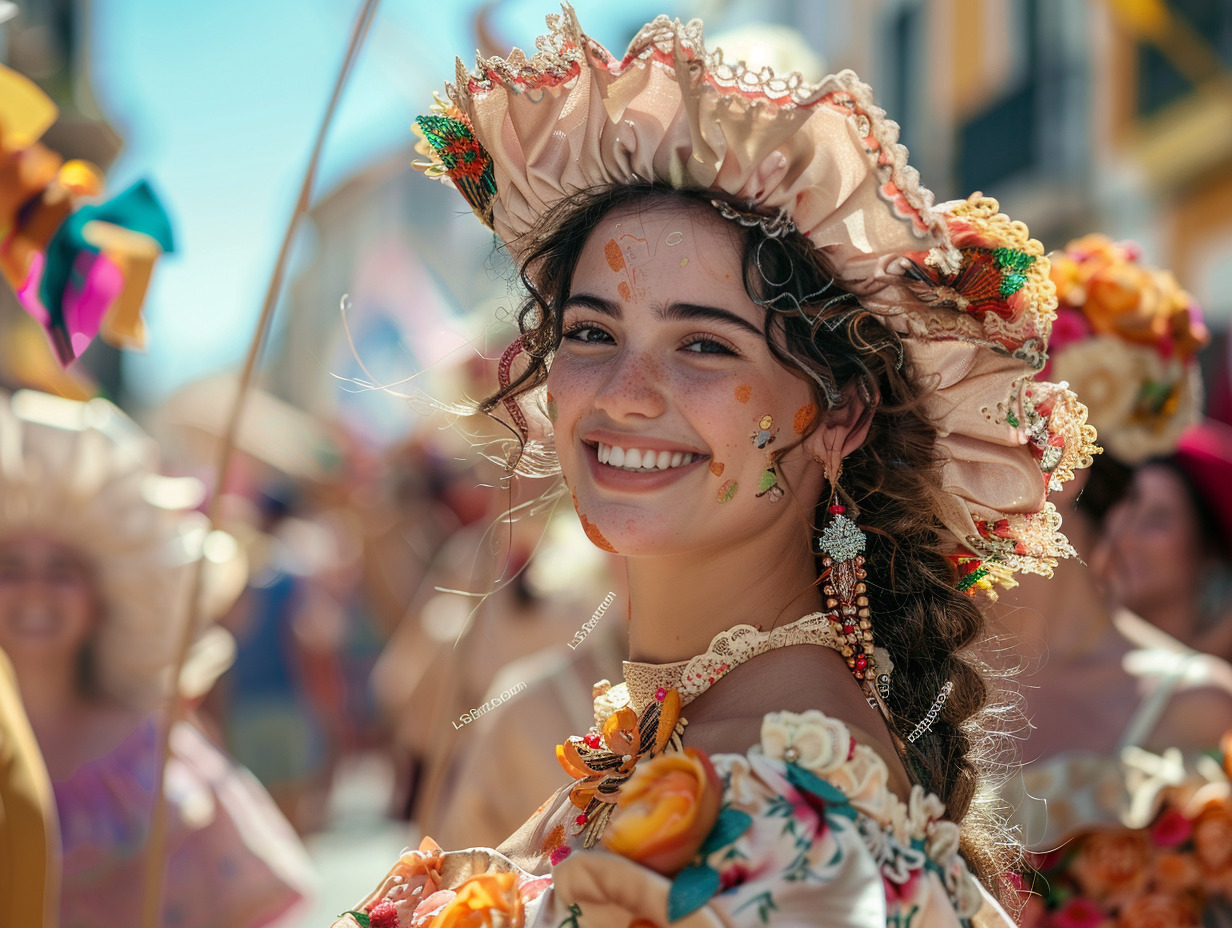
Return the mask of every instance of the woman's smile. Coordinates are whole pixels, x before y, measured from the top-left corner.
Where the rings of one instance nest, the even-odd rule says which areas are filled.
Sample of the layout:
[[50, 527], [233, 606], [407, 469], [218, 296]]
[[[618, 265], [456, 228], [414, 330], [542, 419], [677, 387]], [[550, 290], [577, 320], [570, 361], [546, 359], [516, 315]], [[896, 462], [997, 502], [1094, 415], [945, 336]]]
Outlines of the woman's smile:
[[[621, 554], [700, 550], [728, 542], [743, 542], [765, 531], [800, 533], [800, 508], [810, 514], [821, 489], [821, 469], [801, 447], [805, 429], [792, 429], [802, 409], [815, 409], [810, 384], [775, 360], [764, 335], [765, 309], [753, 302], [744, 289], [740, 243], [731, 226], [703, 205], [674, 205], [661, 209], [615, 210], [598, 223], [582, 251], [563, 312], [562, 340], [548, 371], [557, 451], [562, 470], [587, 523]], [[800, 495], [796, 505], [781, 503], [785, 487]]]

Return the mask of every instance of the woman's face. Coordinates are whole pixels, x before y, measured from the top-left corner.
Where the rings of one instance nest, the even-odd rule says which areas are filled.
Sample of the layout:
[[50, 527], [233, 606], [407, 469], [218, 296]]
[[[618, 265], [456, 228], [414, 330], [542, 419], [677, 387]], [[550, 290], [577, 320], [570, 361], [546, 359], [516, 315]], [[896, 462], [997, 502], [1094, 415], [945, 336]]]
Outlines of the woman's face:
[[809, 385], [773, 359], [762, 332], [765, 310], [751, 301], [743, 288], [741, 255], [736, 230], [705, 205], [657, 204], [649, 208], [628, 207], [610, 212], [592, 231], [581, 253], [563, 315], [563, 340], [552, 362], [547, 382], [548, 402], [561, 467], [588, 536], [601, 548], [628, 555], [705, 552], [778, 532], [804, 535], [823, 486], [822, 468], [812, 458], [823, 429], [803, 440], [818, 413]]
[[0, 541], [0, 646], [17, 662], [40, 661], [50, 659], [74, 659], [89, 637], [95, 623], [99, 602], [93, 574], [85, 560], [70, 547], [51, 539], [38, 536], [26, 536]]
[[1208, 562], [1202, 547], [1199, 524], [1188, 493], [1179, 475], [1167, 466], [1147, 465], [1136, 472], [1127, 498], [1110, 512], [1107, 522], [1109, 587], [1116, 601], [1132, 610], [1149, 613], [1190, 597], [1199, 587]]

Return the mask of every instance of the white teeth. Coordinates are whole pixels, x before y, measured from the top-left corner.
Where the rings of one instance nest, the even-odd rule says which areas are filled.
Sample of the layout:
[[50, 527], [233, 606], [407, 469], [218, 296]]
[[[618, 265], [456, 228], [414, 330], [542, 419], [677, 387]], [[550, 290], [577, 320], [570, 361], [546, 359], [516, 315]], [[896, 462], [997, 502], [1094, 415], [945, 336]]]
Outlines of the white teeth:
[[597, 443], [597, 456], [599, 461], [610, 466], [630, 470], [646, 471], [671, 469], [692, 463], [696, 458], [695, 454], [687, 452], [678, 452], [645, 450], [633, 448], [629, 449]]

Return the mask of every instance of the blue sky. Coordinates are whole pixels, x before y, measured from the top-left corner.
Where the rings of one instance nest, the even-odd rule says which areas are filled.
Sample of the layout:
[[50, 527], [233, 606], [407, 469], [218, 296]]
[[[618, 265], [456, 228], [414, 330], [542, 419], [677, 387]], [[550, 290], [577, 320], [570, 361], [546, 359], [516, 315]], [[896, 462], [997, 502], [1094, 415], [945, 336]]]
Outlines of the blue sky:
[[[119, 190], [138, 177], [152, 180], [175, 221], [178, 253], [160, 263], [146, 307], [151, 336], [148, 353], [128, 358], [129, 381], [140, 400], [152, 403], [189, 379], [238, 362], [244, 353], [319, 120], [335, 77], [359, 3], [334, 0], [213, 0], [203, 3], [171, 3], [166, 0], [94, 0], [90, 61], [95, 92], [104, 111], [125, 139], [125, 150], [110, 172], [109, 189]], [[330, 133], [316, 190], [318, 196], [367, 163], [409, 142], [412, 117], [426, 110], [432, 92], [453, 76], [455, 54], [470, 62], [475, 46], [471, 23], [477, 0], [452, 3], [384, 0]], [[623, 46], [631, 28], [672, 3], [581, 1], [573, 4], [590, 33], [609, 45]], [[544, 13], [558, 9], [552, 2], [513, 0], [499, 7], [494, 20], [499, 34], [529, 49], [542, 30]]]

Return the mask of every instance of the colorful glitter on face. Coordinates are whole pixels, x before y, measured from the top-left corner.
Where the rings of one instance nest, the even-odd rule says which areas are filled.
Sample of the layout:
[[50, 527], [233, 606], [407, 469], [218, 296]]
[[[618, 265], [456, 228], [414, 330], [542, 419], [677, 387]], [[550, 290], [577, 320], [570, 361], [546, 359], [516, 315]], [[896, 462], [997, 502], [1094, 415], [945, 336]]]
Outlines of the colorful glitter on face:
[[747, 403], [751, 398], [751, 387], [747, 384], [741, 384], [735, 388], [735, 397], [739, 403]]
[[579, 516], [583, 530], [589, 540], [597, 547], [609, 553], [618, 553], [614, 547], [604, 537], [597, 526], [590, 522], [585, 515], [579, 512]]
[[604, 254], [609, 266], [614, 273], [618, 273], [625, 270], [625, 263], [623, 253], [618, 243], [613, 239], [609, 239], [604, 248]]
[[616, 550], [601, 533], [600, 529], [585, 516], [578, 507], [577, 493], [571, 493], [573, 503], [580, 520], [585, 535], [595, 546], [609, 553], [618, 554]]
[[717, 477], [721, 476], [724, 470], [725, 465], [721, 462], [712, 460], [709, 465], [710, 472]]
[[753, 446], [759, 449], [763, 449], [774, 442], [776, 438], [776, 434], [771, 431], [773, 427], [773, 417], [768, 414], [759, 419], [757, 431], [752, 435]]
[[812, 426], [816, 419], [818, 414], [818, 408], [814, 403], [809, 403], [798, 410], [795, 415], [793, 422], [793, 431], [798, 435], [803, 435]]
[[717, 500], [720, 504], [728, 502], [733, 499], [738, 490], [738, 483], [734, 480], [727, 480], [719, 489], [717, 496]]
[[782, 498], [784, 494], [779, 482], [776, 469], [772, 466], [764, 471], [759, 482], [758, 492], [754, 495], [759, 498], [768, 497], [771, 502], [776, 502]]

